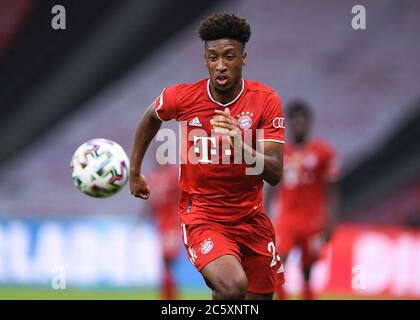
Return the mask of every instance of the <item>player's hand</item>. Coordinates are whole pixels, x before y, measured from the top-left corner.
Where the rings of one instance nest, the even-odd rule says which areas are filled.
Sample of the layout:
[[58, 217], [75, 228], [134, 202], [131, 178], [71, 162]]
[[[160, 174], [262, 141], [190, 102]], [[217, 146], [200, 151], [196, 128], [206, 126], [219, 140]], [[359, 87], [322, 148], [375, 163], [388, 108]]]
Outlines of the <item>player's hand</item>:
[[145, 200], [149, 198], [150, 194], [150, 188], [146, 179], [141, 173], [140, 175], [134, 176], [135, 175], [130, 175], [130, 184], [131, 194], [138, 198], [145, 199]]
[[230, 144], [235, 147], [235, 142], [238, 147], [242, 148], [242, 138], [241, 131], [238, 124], [237, 120], [231, 116], [229, 108], [225, 108], [224, 111], [220, 110], [215, 110], [216, 115], [210, 120], [210, 123], [213, 127], [216, 134], [220, 135], [224, 135], [230, 137]]

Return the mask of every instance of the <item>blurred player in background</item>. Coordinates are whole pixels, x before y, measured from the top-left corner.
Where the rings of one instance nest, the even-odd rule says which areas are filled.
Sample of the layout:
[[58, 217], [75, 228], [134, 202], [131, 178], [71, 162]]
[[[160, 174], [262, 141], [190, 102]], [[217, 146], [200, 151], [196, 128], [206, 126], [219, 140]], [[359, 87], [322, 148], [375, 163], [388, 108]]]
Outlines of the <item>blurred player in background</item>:
[[179, 226], [180, 224], [177, 212], [177, 202], [179, 197], [178, 182], [178, 166], [174, 165], [166, 165], [157, 167], [152, 173], [150, 179], [155, 191], [150, 198], [150, 208], [156, 228], [159, 233], [162, 246], [162, 251], [164, 266], [164, 274], [162, 278], [162, 285], [161, 287], [162, 299], [169, 300], [175, 300], [177, 297], [177, 291], [176, 284], [172, 270], [172, 266], [178, 255], [179, 251], [179, 239], [180, 231]]
[[[285, 147], [283, 180], [278, 192], [279, 210], [275, 224], [277, 244], [277, 250], [284, 264], [288, 255], [293, 248], [299, 248], [301, 252], [304, 281], [304, 299], [313, 299], [313, 293], [310, 286], [311, 267], [319, 259], [322, 247], [330, 239], [335, 223], [338, 200], [336, 183], [338, 175], [338, 167], [333, 149], [325, 141], [310, 138], [310, 132], [312, 121], [312, 114], [310, 109], [303, 101], [295, 101], [288, 106], [286, 115], [289, 137], [288, 141]], [[283, 286], [279, 285], [276, 290], [277, 298], [282, 299], [286, 298]]]
[[[280, 259], [276, 252], [274, 229], [262, 205], [263, 180], [274, 186], [280, 181], [282, 172], [284, 135], [283, 114], [280, 99], [275, 91], [262, 83], [243, 79], [242, 68], [248, 62], [245, 46], [251, 35], [250, 27], [246, 20], [232, 14], [222, 13], [206, 18], [199, 27], [199, 35], [204, 44], [204, 62], [210, 77], [191, 84], [179, 84], [165, 88], [162, 93], [147, 110], [137, 129], [131, 161], [130, 184], [132, 195], [146, 200], [150, 194], [149, 184], [141, 172], [142, 160], [150, 142], [158, 131], [162, 122], [174, 119], [181, 122], [182, 144], [180, 158], [186, 160], [181, 163], [180, 185], [181, 195], [178, 211], [181, 219], [182, 237], [190, 261], [202, 275], [207, 284], [211, 288], [214, 299], [272, 299], [275, 289], [277, 273], [281, 275], [283, 270]], [[258, 173], [248, 174], [250, 165], [244, 161], [244, 157], [255, 159], [254, 164], [262, 168]], [[252, 137], [252, 141], [248, 141], [243, 137], [245, 129]], [[241, 161], [235, 163], [234, 156], [244, 155]]]

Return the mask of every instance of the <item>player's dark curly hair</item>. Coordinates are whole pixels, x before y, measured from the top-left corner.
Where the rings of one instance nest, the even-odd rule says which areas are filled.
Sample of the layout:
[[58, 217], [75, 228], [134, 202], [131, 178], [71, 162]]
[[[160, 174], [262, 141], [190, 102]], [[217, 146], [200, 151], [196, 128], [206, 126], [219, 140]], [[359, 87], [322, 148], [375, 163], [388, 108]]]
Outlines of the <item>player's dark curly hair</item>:
[[309, 106], [305, 101], [301, 100], [294, 100], [288, 104], [286, 111], [286, 115], [289, 119], [294, 117], [297, 114], [301, 114], [307, 118], [308, 120], [312, 120], [313, 115], [312, 114], [311, 108]]
[[240, 41], [244, 47], [247, 42], [248, 42], [251, 35], [250, 25], [245, 19], [229, 13], [224, 12], [222, 13], [215, 14], [202, 21], [198, 29], [199, 35], [202, 41], [209, 41], [221, 39], [232, 39]]

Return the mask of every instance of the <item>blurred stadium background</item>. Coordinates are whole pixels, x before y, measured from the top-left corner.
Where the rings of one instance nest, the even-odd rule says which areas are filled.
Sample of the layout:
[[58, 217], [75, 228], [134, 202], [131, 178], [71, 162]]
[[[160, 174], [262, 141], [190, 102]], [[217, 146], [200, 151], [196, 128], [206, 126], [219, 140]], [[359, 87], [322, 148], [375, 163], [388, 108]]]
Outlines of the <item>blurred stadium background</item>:
[[[230, 11], [248, 18], [252, 28], [252, 36], [248, 48], [249, 62], [244, 77], [261, 81], [277, 89], [285, 105], [294, 98], [303, 98], [311, 104], [315, 112], [314, 135], [324, 138], [336, 148], [344, 169], [340, 182], [342, 197], [339, 228], [318, 264], [313, 277], [313, 287], [324, 298], [420, 298], [420, 55], [420, 2], [415, 0], [330, 1], [324, 0], [282, 1], [222, 0], [86, 1], [0, 0], [0, 299], [157, 299], [162, 266], [158, 234], [150, 220], [142, 217], [148, 206], [131, 196], [127, 187], [113, 198], [102, 200], [89, 198], [76, 190], [70, 177], [69, 165], [72, 154], [81, 143], [93, 138], [102, 137], [117, 141], [130, 153], [136, 127], [145, 109], [160, 93], [163, 87], [179, 82], [192, 82], [207, 76], [202, 62], [203, 48], [196, 31], [200, 21], [210, 14], [220, 11]], [[210, 299], [210, 294], [199, 275], [190, 264], [182, 249], [174, 270], [184, 299]], [[287, 289], [292, 294], [298, 293], [302, 280], [298, 273], [299, 252], [294, 252], [286, 265]], [[351, 28], [351, 7], [356, 4], [365, 5], [367, 12], [367, 29], [356, 31]], [[66, 30], [53, 30], [51, 9], [56, 3], [66, 7]], [[66, 290], [54, 290], [51, 282], [61, 267], [66, 273]], [[147, 175], [154, 169], [155, 157], [149, 152], [145, 170]], [[356, 276], [362, 276], [364, 285], [355, 285]], [[175, 122], [164, 125], [177, 131]]]

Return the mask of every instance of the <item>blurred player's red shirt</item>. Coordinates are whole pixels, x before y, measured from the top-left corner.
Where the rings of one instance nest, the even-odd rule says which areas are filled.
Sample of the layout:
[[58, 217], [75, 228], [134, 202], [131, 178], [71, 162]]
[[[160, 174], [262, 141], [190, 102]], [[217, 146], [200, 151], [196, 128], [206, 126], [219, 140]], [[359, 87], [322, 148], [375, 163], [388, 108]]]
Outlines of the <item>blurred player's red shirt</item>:
[[164, 259], [175, 259], [179, 251], [179, 228], [180, 224], [177, 212], [177, 200], [179, 197], [179, 191], [177, 186], [178, 178], [178, 167], [173, 165], [164, 165], [155, 170], [151, 175], [150, 182], [153, 187], [153, 191], [150, 196], [150, 203], [154, 221], [161, 238], [162, 251]]
[[179, 226], [176, 201], [178, 198], [179, 191], [177, 186], [178, 178], [178, 167], [173, 165], [163, 165], [153, 171], [150, 180], [151, 185], [153, 185], [153, 192], [150, 197], [150, 203], [154, 218], [157, 223], [158, 229], [162, 232], [174, 228], [178, 231], [179, 230]]
[[300, 146], [291, 144], [286, 145], [284, 151], [284, 162], [283, 181], [279, 193], [280, 203], [277, 224], [286, 228], [290, 227], [294, 229], [299, 228], [307, 230], [319, 230], [325, 228], [327, 221], [327, 184], [337, 179], [338, 171], [338, 167], [335, 155], [331, 147], [327, 144], [319, 140], [312, 140]]
[[[174, 119], [180, 122], [182, 141], [180, 154], [181, 160], [180, 186], [181, 196], [179, 207], [180, 219], [185, 224], [191, 224], [209, 221], [213, 221], [234, 223], [244, 219], [258, 210], [262, 210], [262, 191], [263, 181], [259, 175], [245, 175], [246, 165], [243, 160], [240, 164], [234, 164], [234, 149], [228, 144], [221, 142], [227, 137], [211, 136], [212, 127], [209, 122], [215, 114], [214, 109], [224, 110], [228, 106], [232, 116], [237, 119], [242, 129], [252, 129], [252, 144], [255, 149], [256, 140], [261, 141], [267, 140], [284, 143], [284, 134], [283, 113], [280, 99], [274, 90], [260, 83], [247, 80], [243, 81], [242, 92], [231, 102], [224, 105], [215, 101], [209, 93], [209, 80], [205, 79], [191, 84], [180, 84], [165, 88], [162, 93], [156, 100], [156, 113], [161, 120], [166, 121]], [[198, 159], [197, 163], [192, 163], [188, 151]], [[256, 133], [256, 129], [264, 129], [263, 133]], [[228, 159], [228, 163], [222, 163], [222, 159]]]

